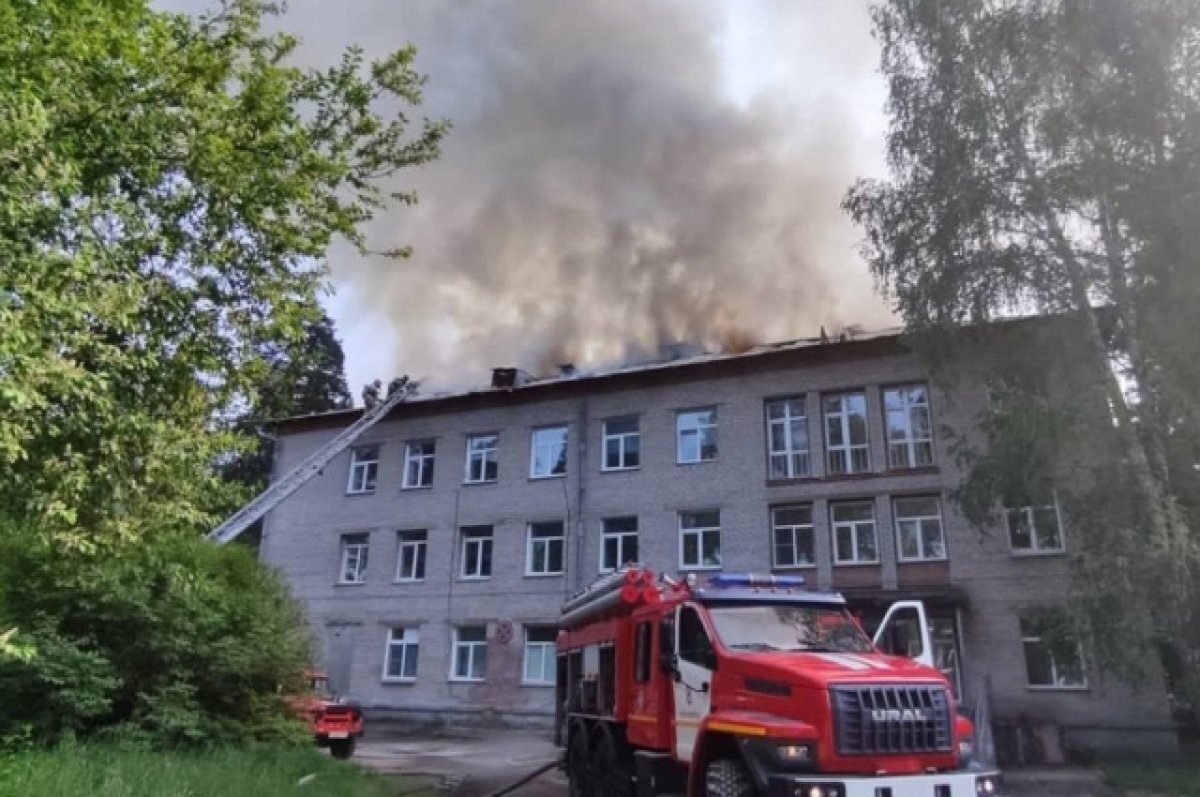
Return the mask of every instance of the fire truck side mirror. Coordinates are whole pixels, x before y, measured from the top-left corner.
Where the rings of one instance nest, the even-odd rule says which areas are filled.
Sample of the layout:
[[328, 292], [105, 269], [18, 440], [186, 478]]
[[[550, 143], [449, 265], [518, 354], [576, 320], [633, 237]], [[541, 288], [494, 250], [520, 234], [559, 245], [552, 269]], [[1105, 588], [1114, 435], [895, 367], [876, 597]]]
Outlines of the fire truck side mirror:
[[677, 681], [680, 676], [678, 669], [676, 656], [668, 652], [663, 652], [659, 658], [659, 663], [660, 671], [666, 674], [672, 674]]

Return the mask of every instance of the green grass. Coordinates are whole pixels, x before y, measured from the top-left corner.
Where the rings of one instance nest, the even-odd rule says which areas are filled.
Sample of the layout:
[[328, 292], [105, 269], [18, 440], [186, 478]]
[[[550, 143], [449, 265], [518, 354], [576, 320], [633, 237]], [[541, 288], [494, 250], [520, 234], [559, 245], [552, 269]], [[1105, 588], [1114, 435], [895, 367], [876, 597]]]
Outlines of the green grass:
[[415, 797], [433, 793], [421, 787], [421, 782], [387, 779], [352, 764], [337, 761], [314, 749], [256, 748], [228, 748], [205, 752], [167, 753], [99, 746], [66, 746], [53, 750], [0, 755], [0, 797], [162, 797], [274, 797], [311, 795], [315, 797]]
[[1200, 797], [1200, 761], [1148, 762], [1127, 762], [1107, 764], [1103, 767], [1107, 782], [1123, 795], [1158, 795], [1174, 797]]

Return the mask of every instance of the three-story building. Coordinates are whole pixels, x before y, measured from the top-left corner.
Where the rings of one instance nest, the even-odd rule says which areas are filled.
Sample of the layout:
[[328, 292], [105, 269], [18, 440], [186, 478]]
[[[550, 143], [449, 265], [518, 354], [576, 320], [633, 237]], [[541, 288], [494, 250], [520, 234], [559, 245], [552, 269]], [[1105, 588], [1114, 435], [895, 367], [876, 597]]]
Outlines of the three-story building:
[[[556, 378], [529, 380], [502, 368], [490, 389], [418, 398], [397, 408], [321, 475], [267, 517], [261, 557], [282, 571], [306, 607], [333, 685], [377, 714], [464, 722], [486, 717], [512, 722], [547, 722], [553, 713], [554, 623], [563, 599], [604, 572], [634, 561], [671, 574], [726, 570], [801, 574], [812, 587], [844, 592], [869, 628], [896, 599], [921, 598], [931, 614], [934, 657], [968, 706], [986, 693], [1001, 728], [1025, 728], [1026, 734], [997, 734], [1014, 755], [1018, 738], [1054, 758], [1057, 746], [1161, 746], [1174, 744], [1164, 687], [1156, 682], [1137, 690], [1097, 670], [1084, 645], [1065, 650], [1042, 640], [1034, 616], [1066, 599], [1075, 540], [1053, 504], [1003, 507], [1001, 527], [979, 531], [960, 517], [950, 497], [960, 477], [943, 430], [971, 428], [986, 403], [984, 391], [961, 386], [953, 396], [937, 389], [896, 334], [842, 342], [791, 342], [728, 355], [702, 355], [584, 375], [567, 368]], [[285, 472], [359, 416], [359, 409], [285, 420], [278, 426], [277, 473]]]

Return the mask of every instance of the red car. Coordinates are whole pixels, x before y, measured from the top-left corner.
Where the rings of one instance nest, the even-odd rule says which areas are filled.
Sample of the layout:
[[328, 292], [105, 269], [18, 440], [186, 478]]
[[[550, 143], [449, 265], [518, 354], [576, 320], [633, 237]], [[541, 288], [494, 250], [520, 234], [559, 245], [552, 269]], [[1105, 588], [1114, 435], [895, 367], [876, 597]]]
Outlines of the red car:
[[304, 715], [312, 730], [315, 742], [320, 747], [328, 747], [333, 757], [344, 760], [353, 756], [357, 739], [364, 734], [364, 722], [361, 710], [332, 693], [326, 673], [312, 670], [309, 674], [311, 690], [308, 695], [294, 698], [290, 701], [296, 710]]

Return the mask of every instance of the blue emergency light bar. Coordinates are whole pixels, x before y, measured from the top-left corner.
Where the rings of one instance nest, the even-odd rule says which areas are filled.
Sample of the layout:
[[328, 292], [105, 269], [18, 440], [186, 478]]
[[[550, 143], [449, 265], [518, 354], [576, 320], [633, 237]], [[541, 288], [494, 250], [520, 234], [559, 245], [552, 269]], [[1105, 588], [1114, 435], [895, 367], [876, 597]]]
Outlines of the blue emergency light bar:
[[781, 589], [802, 588], [807, 583], [803, 576], [785, 576], [763, 575], [744, 573], [722, 573], [712, 576], [708, 581], [708, 587], [723, 589], [728, 588], [768, 588]]

